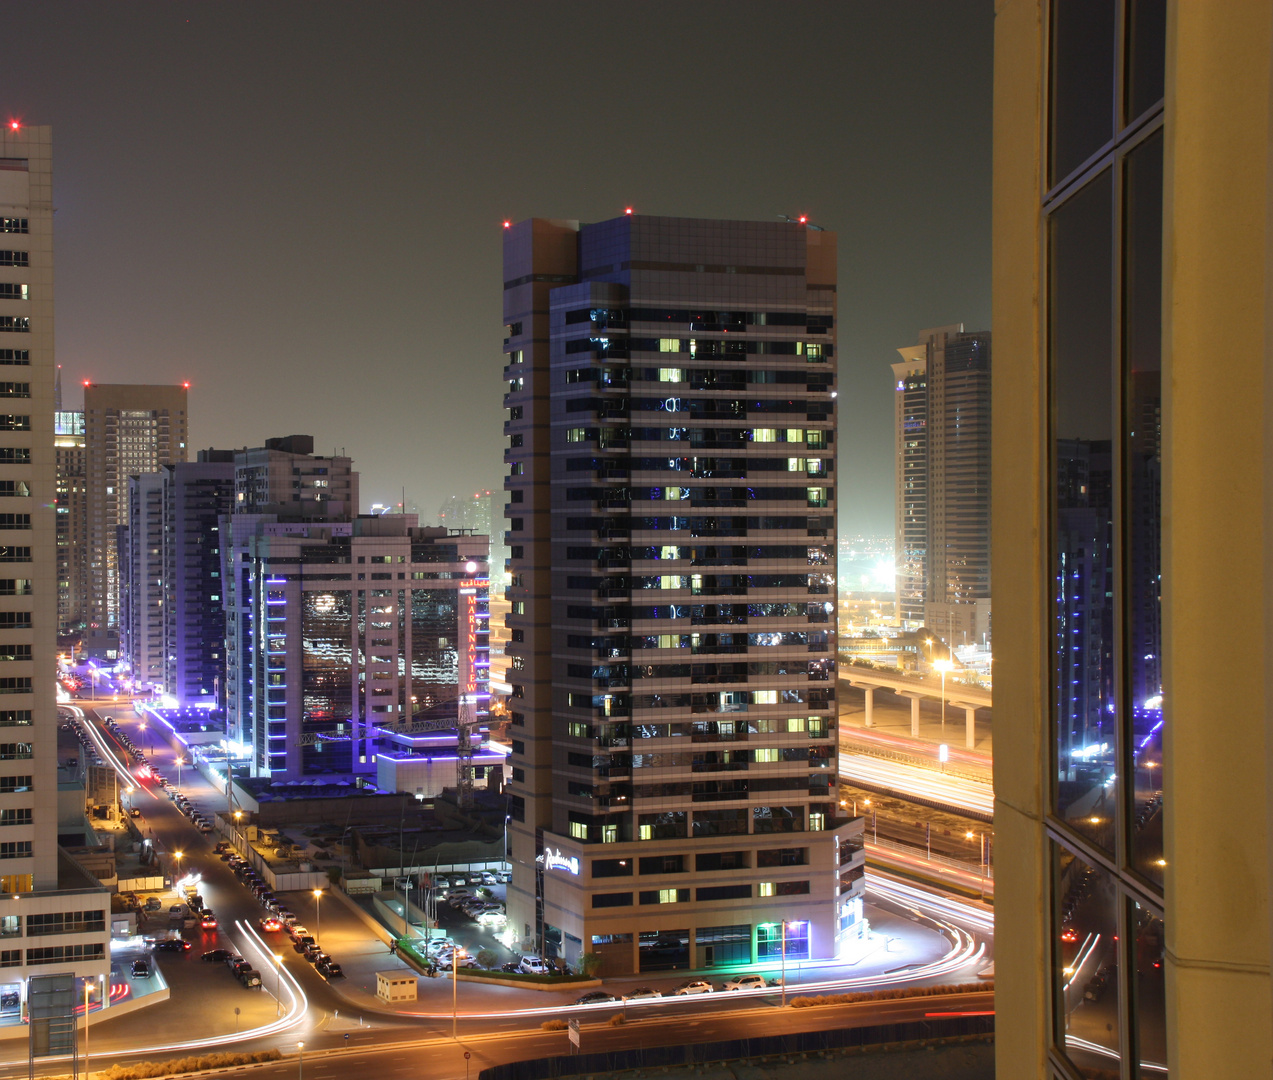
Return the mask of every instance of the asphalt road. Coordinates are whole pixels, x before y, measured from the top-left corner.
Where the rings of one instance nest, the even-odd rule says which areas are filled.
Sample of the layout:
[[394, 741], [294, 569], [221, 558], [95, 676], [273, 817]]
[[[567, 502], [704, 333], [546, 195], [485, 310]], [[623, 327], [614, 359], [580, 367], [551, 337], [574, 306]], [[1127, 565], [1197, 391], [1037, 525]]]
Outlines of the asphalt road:
[[[140, 1056], [154, 1060], [186, 1055], [191, 1050], [139, 1051], [232, 1031], [277, 1010], [272, 1007], [273, 972], [262, 969], [267, 993], [243, 990], [224, 965], [201, 962], [202, 951], [217, 947], [233, 948], [255, 962], [259, 955], [234, 925], [237, 919], [254, 926], [263, 913], [253, 897], [153, 780], [136, 777], [134, 803], [142, 809], [145, 824], [162, 852], [183, 851], [182, 870], [196, 869], [204, 876], [199, 891], [217, 914], [221, 927], [215, 932], [187, 932], [195, 947], [187, 954], [155, 954], [160, 968], [174, 989], [170, 1000], [92, 1028], [92, 1063], [97, 1066]], [[492, 1063], [569, 1052], [566, 1033], [538, 1031], [545, 1015], [459, 1016], [459, 1044], [450, 1041], [450, 1017], [403, 1018], [376, 1016], [364, 1027], [350, 1021], [348, 1004], [294, 951], [285, 935], [272, 938], [308, 1000], [308, 1010], [288, 1029], [215, 1049], [279, 1049], [289, 1056], [284, 1064], [252, 1067], [254, 1077], [299, 1075], [298, 1043], [305, 1042], [304, 1075], [321, 1080], [362, 1067], [374, 1067], [380, 1077], [411, 1071], [414, 1076], [448, 1077], [465, 1075], [465, 1048], [472, 1074]], [[779, 1009], [777, 993], [743, 998], [721, 993], [661, 1002], [658, 1008], [628, 1005], [626, 1025], [611, 1028], [607, 1018], [624, 1011], [621, 1005], [608, 1006], [584, 1017], [583, 1051], [750, 1037], [787, 1031], [819, 1030], [916, 1018], [935, 1011], [994, 1009], [992, 993], [879, 1002], [801, 1010]], [[25, 1074], [24, 1046], [0, 1043], [0, 1076]], [[151, 761], [174, 781], [173, 751], [156, 739]], [[202, 796], [193, 800], [206, 811], [221, 809], [217, 795], [200, 781]], [[292, 906], [309, 925], [309, 912]], [[114, 742], [108, 731], [98, 726], [99, 735]], [[113, 716], [110, 706], [99, 706], [98, 711]]]
[[[458, 1042], [438, 1038], [386, 1043], [381, 1035], [351, 1033], [348, 1050], [337, 1038], [337, 1048], [315, 1053], [318, 1044], [306, 1039], [303, 1063], [294, 1040], [282, 1048], [287, 1058], [279, 1063], [232, 1071], [224, 1075], [249, 1075], [267, 1080], [288, 1080], [301, 1074], [314, 1080], [331, 1080], [365, 1071], [379, 1077], [409, 1076], [442, 1079], [476, 1075], [483, 1068], [503, 1062], [570, 1053], [567, 1033], [561, 1032], [462, 1033]], [[771, 1005], [726, 1011], [687, 1021], [684, 1017], [632, 1018], [624, 1026], [612, 1027], [605, 1022], [583, 1025], [580, 1049], [586, 1053], [625, 1048], [632, 1049], [687, 1042], [708, 1042], [793, 1032], [823, 1030], [922, 1019], [934, 1013], [977, 1012], [993, 1009], [993, 993], [985, 992], [932, 999], [912, 999], [798, 1010], [779, 1010]], [[323, 1042], [329, 1047], [333, 1039], [329, 1035]], [[374, 1038], [380, 1045], [368, 1046]]]

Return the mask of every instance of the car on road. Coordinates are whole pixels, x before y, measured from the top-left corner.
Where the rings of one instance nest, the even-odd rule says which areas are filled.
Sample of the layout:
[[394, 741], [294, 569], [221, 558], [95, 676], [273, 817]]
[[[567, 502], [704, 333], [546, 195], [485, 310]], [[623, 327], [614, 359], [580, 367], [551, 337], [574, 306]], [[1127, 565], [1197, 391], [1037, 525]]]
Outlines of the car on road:
[[579, 997], [575, 1002], [575, 1005], [592, 1005], [606, 1003], [612, 1003], [620, 1000], [615, 995], [602, 991], [593, 991]]
[[263, 917], [257, 921], [262, 931], [269, 932], [276, 932], [282, 929], [282, 923], [277, 919], [270, 917]]
[[714, 988], [709, 981], [698, 979], [683, 981], [673, 992], [674, 996], [688, 996], [714, 992]]
[[160, 951], [184, 953], [192, 948], [192, 944], [184, 939], [178, 938], [168, 938], [155, 943], [154, 948], [156, 951]]
[[320, 974], [329, 979], [339, 978], [343, 977], [343, 971], [339, 963], [332, 960], [328, 960], [317, 963], [316, 967]]
[[218, 926], [218, 922], [214, 914], [210, 912], [204, 912], [199, 923], [202, 930], [215, 930]]
[[136, 959], [132, 962], [131, 969], [132, 976], [136, 978], [148, 978], [151, 973], [149, 963], [144, 959]]
[[762, 976], [754, 974], [743, 974], [731, 978], [725, 981], [720, 988], [724, 991], [735, 991], [765, 989], [766, 983]]
[[518, 963], [518, 970], [523, 973], [532, 974], [546, 974], [548, 969], [540, 957], [532, 955], [523, 955]]
[[624, 1002], [657, 999], [663, 996], [661, 992], [648, 987], [639, 987], [629, 993], [624, 995], [622, 999]]
[[201, 959], [205, 962], [224, 962], [233, 954], [227, 949], [221, 948], [217, 948], [203, 952]]

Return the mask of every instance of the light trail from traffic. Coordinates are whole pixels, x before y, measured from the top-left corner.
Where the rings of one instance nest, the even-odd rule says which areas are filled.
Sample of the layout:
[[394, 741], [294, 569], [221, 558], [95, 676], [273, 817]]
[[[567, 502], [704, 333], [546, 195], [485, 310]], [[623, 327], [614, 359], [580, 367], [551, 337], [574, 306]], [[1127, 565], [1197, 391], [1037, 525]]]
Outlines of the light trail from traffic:
[[993, 814], [993, 786], [920, 767], [862, 754], [840, 751], [839, 756], [839, 771], [841, 779], [851, 782], [855, 780], [904, 796], [910, 794], [956, 809], [970, 810], [983, 814]]
[[[306, 1021], [309, 1010], [309, 1002], [299, 982], [287, 967], [280, 965], [280, 992], [286, 991], [289, 1001], [285, 1015], [271, 1023], [234, 1033], [184, 1041], [127, 1048], [126, 1056], [133, 1057], [143, 1054], [195, 1050], [241, 1043], [246, 1040], [281, 1034]], [[254, 948], [268, 958], [273, 955], [252, 928], [240, 919], [235, 924]], [[0, 1067], [27, 1065], [27, 1057], [0, 1061]], [[49, 1061], [71, 1060], [71, 1055], [59, 1055], [41, 1059]], [[106, 1014], [98, 1014], [99, 1022], [110, 1017]]]
[[[978, 934], [988, 937], [993, 934], [993, 914], [934, 892], [890, 879], [876, 878], [868, 882], [867, 891], [910, 910], [950, 937], [952, 947], [940, 959], [913, 967], [870, 975], [810, 981], [787, 987], [787, 994], [840, 993], [882, 988], [941, 977], [977, 963], [986, 956], [986, 944], [976, 940]], [[774, 996], [782, 987], [766, 987], [762, 989], [731, 991], [680, 997], [670, 996], [627, 1003], [627, 1008], [656, 1009], [676, 1005], [683, 1006], [720, 1001], [722, 993], [730, 1000]], [[530, 1017], [556, 1017], [564, 1010], [583, 1015], [603, 1010], [613, 1011], [622, 1001], [582, 1005], [555, 1005], [517, 1010], [518, 1015]], [[465, 1019], [507, 1019], [506, 1011], [461, 1013]], [[404, 1013], [399, 1015], [422, 1019], [445, 1020], [451, 1016], [450, 1012], [438, 1013]], [[966, 923], [974, 928], [974, 933], [957, 924]]]

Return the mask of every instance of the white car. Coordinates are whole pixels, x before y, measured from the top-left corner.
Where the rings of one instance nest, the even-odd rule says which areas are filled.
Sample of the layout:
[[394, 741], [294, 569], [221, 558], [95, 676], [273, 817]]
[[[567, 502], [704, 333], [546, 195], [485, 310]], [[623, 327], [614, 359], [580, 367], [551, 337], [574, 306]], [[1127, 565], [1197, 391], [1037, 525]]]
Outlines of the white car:
[[507, 915], [502, 911], [494, 910], [482, 911], [477, 915], [476, 921], [483, 926], [496, 927], [501, 927], [507, 924]]
[[495, 874], [488, 872], [483, 872], [481, 875], [481, 884], [485, 886], [493, 886], [498, 884], [499, 882]]
[[711, 983], [700, 979], [688, 980], [679, 985], [674, 992], [674, 996], [688, 996], [714, 992], [714, 988]]
[[547, 974], [547, 967], [539, 956], [526, 955], [521, 958], [517, 968], [521, 972], [531, 974]]
[[640, 987], [627, 994], [623, 995], [622, 1001], [626, 1002], [661, 998], [663, 996], [660, 991], [647, 987]]
[[766, 984], [763, 976], [752, 974], [736, 976], [725, 981], [722, 985], [722, 990], [727, 991], [766, 989]]
[[431, 955], [436, 955], [445, 951], [448, 952], [454, 950], [455, 944], [452, 940], [445, 938], [437, 938], [429, 941], [426, 947], [426, 951]]

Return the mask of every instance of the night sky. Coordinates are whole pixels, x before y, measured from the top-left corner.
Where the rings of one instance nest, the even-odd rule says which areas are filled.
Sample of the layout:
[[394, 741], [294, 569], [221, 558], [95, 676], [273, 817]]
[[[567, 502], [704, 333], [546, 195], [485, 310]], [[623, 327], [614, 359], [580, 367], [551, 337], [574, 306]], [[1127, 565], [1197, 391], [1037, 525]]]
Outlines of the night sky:
[[313, 433], [318, 451], [345, 448], [361, 471], [363, 502], [416, 502], [427, 524], [446, 495], [501, 486], [501, 220], [535, 216], [603, 220], [623, 212], [767, 220], [801, 213], [839, 233], [840, 519], [846, 533], [892, 534], [892, 359], [922, 328], [961, 321], [974, 330], [989, 326], [992, 5], [990, 0], [616, 3], [82, 3], [5, 1], [4, 117], [54, 127], [58, 361], [64, 366], [65, 408], [80, 408], [79, 382], [191, 382], [191, 448], [253, 446], [274, 435]]

